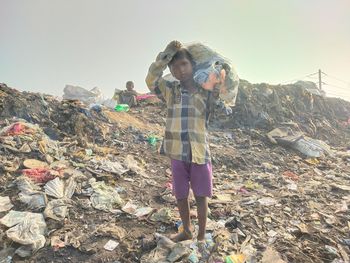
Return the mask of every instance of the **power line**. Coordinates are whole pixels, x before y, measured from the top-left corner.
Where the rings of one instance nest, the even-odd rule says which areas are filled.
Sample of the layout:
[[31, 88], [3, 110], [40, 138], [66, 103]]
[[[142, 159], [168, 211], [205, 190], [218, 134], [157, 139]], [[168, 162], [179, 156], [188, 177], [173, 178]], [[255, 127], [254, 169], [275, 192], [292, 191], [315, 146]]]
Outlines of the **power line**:
[[336, 85], [332, 84], [325, 83], [323, 82], [324, 85], [335, 87], [340, 89], [348, 91], [349, 89]]
[[346, 84], [350, 85], [350, 82], [343, 80], [339, 78], [333, 76], [326, 73], [322, 72], [323, 74], [329, 77], [337, 80]]
[[308, 78], [313, 79], [318, 79], [318, 77], [314, 77], [308, 76]]
[[286, 81], [279, 84], [285, 84], [294, 82], [305, 78], [311, 76], [318, 74], [318, 72], [310, 74], [297, 78], [293, 79], [289, 81]]

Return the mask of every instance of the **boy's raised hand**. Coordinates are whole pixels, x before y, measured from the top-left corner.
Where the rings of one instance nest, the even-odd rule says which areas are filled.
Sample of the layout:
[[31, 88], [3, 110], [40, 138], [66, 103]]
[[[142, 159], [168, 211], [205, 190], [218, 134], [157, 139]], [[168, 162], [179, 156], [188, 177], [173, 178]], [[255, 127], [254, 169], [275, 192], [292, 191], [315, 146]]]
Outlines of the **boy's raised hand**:
[[166, 47], [165, 50], [158, 55], [157, 60], [160, 59], [165, 63], [169, 63], [174, 55], [175, 55], [178, 50], [182, 48], [182, 43], [176, 40], [172, 40]]
[[182, 49], [182, 43], [176, 40], [174, 40], [170, 42], [167, 46], [165, 50], [165, 51], [169, 50], [170, 51], [178, 51], [181, 47]]

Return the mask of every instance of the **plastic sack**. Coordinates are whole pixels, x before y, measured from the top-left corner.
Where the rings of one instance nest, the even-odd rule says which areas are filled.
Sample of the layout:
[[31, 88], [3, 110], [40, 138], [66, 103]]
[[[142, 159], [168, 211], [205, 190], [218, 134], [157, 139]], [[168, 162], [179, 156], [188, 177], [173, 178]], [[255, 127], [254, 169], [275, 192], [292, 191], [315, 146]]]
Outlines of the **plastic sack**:
[[103, 100], [102, 95], [100, 89], [96, 87], [90, 90], [90, 91], [78, 86], [66, 85], [64, 89], [64, 92], [63, 99], [74, 100], [79, 100], [87, 104], [95, 103], [99, 103]]
[[276, 128], [268, 133], [267, 136], [272, 143], [277, 144], [285, 145], [290, 147], [300, 152], [306, 156], [311, 158], [315, 158], [327, 155], [334, 155], [331, 149], [325, 142], [305, 136], [300, 132], [296, 132], [292, 131], [288, 126], [288, 128], [284, 127], [279, 127], [281, 128]]
[[226, 58], [207, 46], [201, 43], [189, 43], [183, 45], [191, 54], [196, 65], [194, 72], [194, 80], [200, 85], [204, 88], [211, 88], [216, 87], [220, 89], [224, 90], [225, 88], [231, 92], [227, 93], [224, 92], [220, 93], [220, 98], [225, 101], [228, 106], [234, 106], [238, 92], [239, 78], [230, 61]]

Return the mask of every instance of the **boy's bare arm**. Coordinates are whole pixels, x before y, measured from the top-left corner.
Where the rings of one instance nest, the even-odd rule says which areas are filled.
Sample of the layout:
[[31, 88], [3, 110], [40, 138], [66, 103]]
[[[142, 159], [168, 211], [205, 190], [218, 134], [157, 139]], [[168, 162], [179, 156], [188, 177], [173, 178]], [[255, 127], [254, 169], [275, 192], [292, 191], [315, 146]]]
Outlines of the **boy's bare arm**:
[[161, 78], [163, 74], [163, 72], [166, 68], [168, 64], [176, 53], [182, 46], [182, 44], [178, 41], [174, 40], [168, 44], [164, 51], [159, 53], [157, 57], [155, 62], [152, 63], [149, 69], [148, 74], [146, 78], [146, 83], [151, 92], [154, 92], [157, 83]]

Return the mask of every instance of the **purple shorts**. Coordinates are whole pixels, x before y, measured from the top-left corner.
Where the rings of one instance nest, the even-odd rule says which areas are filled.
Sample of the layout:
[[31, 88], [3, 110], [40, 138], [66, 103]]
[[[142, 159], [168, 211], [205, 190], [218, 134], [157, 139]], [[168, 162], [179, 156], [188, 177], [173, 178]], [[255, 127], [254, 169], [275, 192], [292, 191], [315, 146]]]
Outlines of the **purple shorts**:
[[189, 193], [190, 185], [195, 196], [208, 197], [212, 197], [212, 190], [213, 186], [212, 179], [212, 167], [211, 163], [204, 164], [200, 164], [190, 163], [178, 160], [171, 159], [172, 174], [173, 188], [173, 192], [177, 200], [178, 199], [183, 199], [188, 197]]

